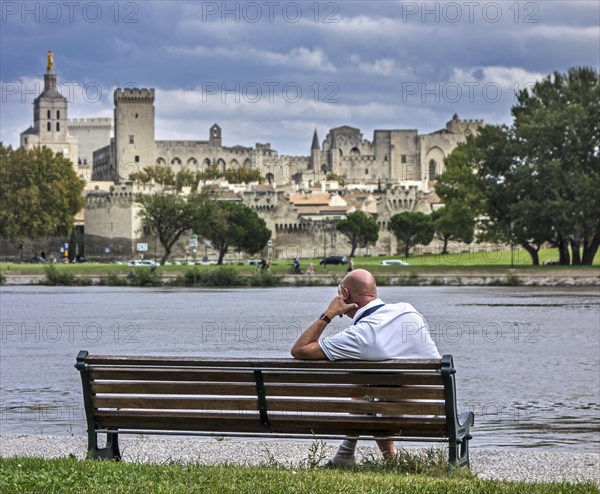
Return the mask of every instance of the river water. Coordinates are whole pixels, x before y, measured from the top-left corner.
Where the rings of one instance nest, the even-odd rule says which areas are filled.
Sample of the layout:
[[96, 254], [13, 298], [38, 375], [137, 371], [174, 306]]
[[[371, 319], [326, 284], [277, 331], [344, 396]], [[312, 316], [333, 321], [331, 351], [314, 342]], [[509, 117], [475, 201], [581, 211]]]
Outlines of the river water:
[[[77, 351], [84, 349], [93, 353], [116, 354], [252, 357], [286, 357], [298, 334], [323, 311], [336, 289], [320, 287], [256, 289], [146, 289], [99, 287], [2, 287], [0, 294], [1, 328], [0, 365], [0, 433], [54, 434], [85, 434], [86, 426], [83, 411], [79, 373], [73, 368]], [[533, 448], [545, 450], [600, 452], [600, 292], [597, 288], [499, 287], [381, 287], [378, 294], [386, 302], [408, 301], [425, 315], [441, 354], [453, 354], [457, 373], [457, 391], [460, 409], [475, 411], [474, 448]], [[339, 331], [351, 321], [337, 318], [327, 331]]]

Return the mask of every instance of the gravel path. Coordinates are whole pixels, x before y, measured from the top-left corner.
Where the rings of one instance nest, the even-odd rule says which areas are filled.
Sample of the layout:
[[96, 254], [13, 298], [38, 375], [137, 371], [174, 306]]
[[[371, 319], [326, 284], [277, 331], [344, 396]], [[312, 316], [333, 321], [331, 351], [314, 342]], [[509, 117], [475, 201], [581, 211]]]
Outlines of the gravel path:
[[[253, 465], [269, 463], [272, 459], [280, 464], [292, 466], [300, 464], [309, 457], [311, 443], [243, 441], [226, 439], [222, 440], [169, 439], [162, 440], [155, 438], [128, 436], [119, 439], [124, 461], [146, 463], [165, 463], [170, 462], [212, 464], [229, 463]], [[482, 478], [533, 482], [552, 481], [568, 481], [573, 482], [592, 481], [600, 485], [600, 453], [537, 452], [532, 450], [471, 450], [471, 468]], [[72, 455], [83, 459], [87, 446], [87, 438], [78, 436], [15, 435], [0, 435], [0, 456], [39, 456], [49, 458]], [[364, 446], [359, 446], [359, 456], [379, 453], [366, 441]], [[326, 444], [322, 450], [325, 460], [334, 452], [335, 446]]]

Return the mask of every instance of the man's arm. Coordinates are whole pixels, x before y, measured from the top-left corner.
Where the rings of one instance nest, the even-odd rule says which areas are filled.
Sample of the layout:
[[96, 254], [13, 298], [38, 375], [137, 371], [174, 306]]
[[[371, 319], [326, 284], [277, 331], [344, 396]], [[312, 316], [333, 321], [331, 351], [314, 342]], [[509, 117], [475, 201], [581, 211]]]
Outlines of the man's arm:
[[310, 327], [303, 332], [294, 345], [291, 350], [291, 356], [298, 359], [313, 360], [317, 360], [328, 359], [317, 341], [328, 324], [327, 320], [317, 319]]
[[330, 320], [318, 319], [303, 332], [291, 349], [291, 355], [295, 358], [309, 360], [320, 360], [327, 359], [327, 357], [319, 345], [318, 340], [326, 327], [332, 319], [338, 315], [343, 315], [349, 310], [357, 308], [357, 304], [346, 304], [341, 294], [333, 299], [324, 313]]

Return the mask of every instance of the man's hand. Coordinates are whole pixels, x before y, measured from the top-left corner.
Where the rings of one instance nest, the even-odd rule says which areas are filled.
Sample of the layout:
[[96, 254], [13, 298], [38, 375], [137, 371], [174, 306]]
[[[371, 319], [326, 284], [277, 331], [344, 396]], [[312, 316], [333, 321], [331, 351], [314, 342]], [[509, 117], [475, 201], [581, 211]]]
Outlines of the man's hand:
[[338, 287], [338, 295], [333, 298], [325, 312], [329, 317], [333, 319], [337, 315], [341, 316], [345, 314], [350, 310], [358, 308], [358, 305], [354, 303], [346, 304], [344, 295], [342, 292], [342, 287]]
[[[318, 360], [327, 358], [320, 346], [318, 340], [328, 323], [324, 320], [318, 319], [307, 329], [301, 335], [291, 349], [291, 354], [294, 358], [303, 359], [309, 359]], [[344, 299], [344, 296], [340, 287], [338, 287], [338, 295], [332, 299], [328, 307], [324, 313], [331, 319], [338, 315], [341, 316], [350, 310], [358, 308], [356, 303], [347, 304]]]

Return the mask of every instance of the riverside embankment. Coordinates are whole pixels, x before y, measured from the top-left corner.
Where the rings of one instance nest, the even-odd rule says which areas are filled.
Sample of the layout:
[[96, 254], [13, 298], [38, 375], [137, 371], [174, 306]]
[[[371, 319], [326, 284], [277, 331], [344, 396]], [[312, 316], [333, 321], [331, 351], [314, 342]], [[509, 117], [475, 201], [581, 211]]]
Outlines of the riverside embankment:
[[[380, 286], [550, 286], [600, 286], [600, 268], [558, 268], [552, 267], [503, 269], [469, 268], [462, 267], [450, 269], [415, 269], [391, 272], [374, 272]], [[291, 275], [284, 272], [272, 272], [273, 284], [285, 286], [333, 286], [339, 283], [346, 273], [342, 271], [328, 272], [318, 271], [313, 274]], [[109, 271], [98, 270], [72, 271], [72, 273], [83, 285], [106, 284], [109, 275], [120, 284], [127, 284], [127, 277], [133, 270]], [[21, 271], [17, 269], [3, 270], [4, 285], [25, 285], [50, 284], [45, 273]], [[183, 274], [185, 270], [163, 270], [159, 267], [156, 271], [156, 284], [171, 285]], [[257, 275], [254, 271], [240, 271], [238, 275], [240, 280], [237, 286], [252, 285], [248, 280]], [[135, 268], [138, 273], [150, 268]]]

